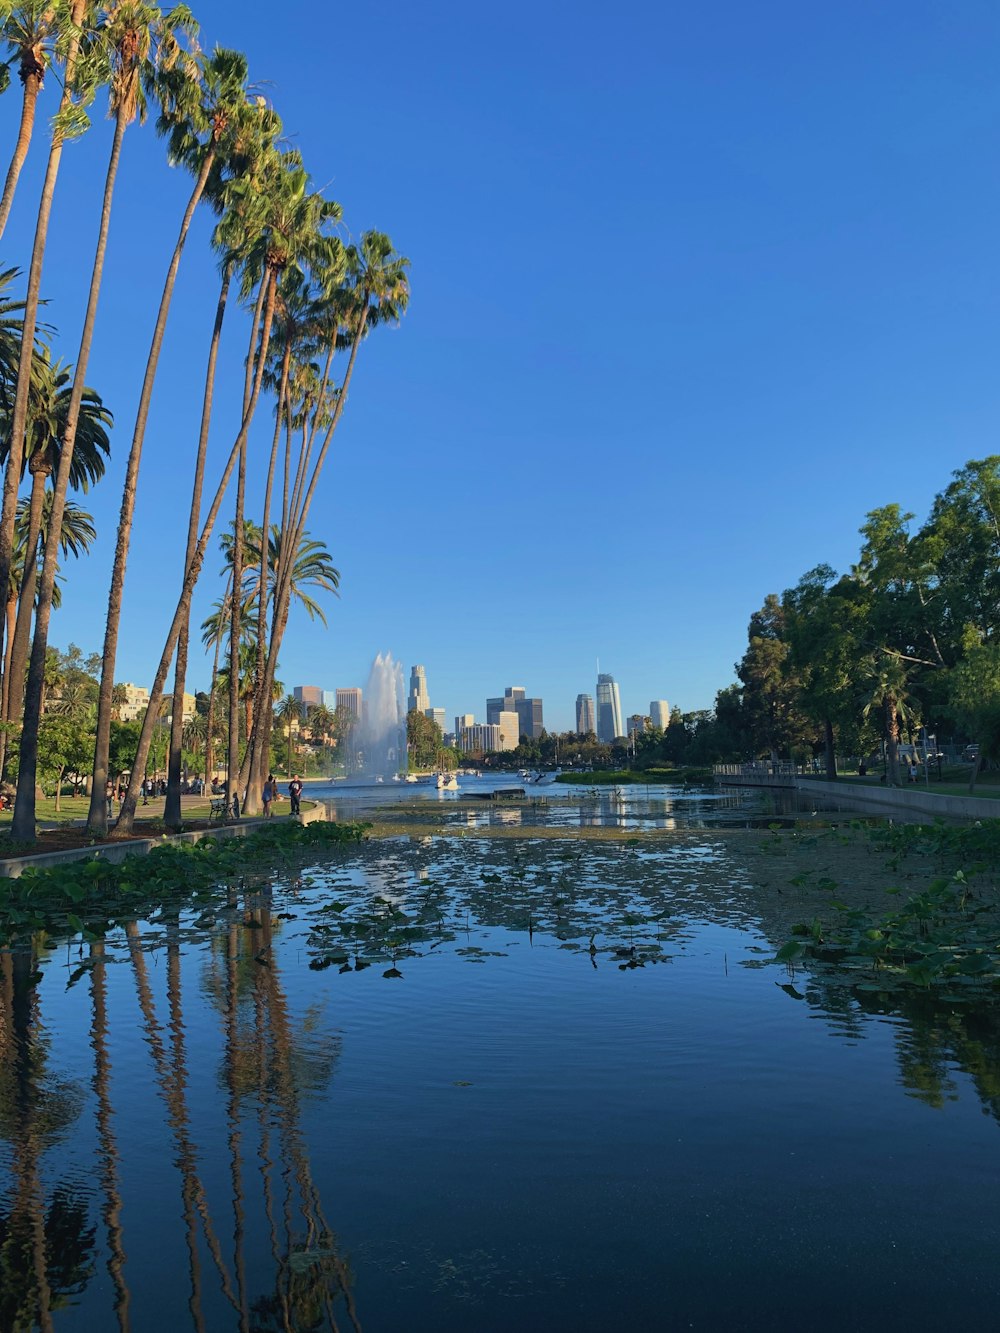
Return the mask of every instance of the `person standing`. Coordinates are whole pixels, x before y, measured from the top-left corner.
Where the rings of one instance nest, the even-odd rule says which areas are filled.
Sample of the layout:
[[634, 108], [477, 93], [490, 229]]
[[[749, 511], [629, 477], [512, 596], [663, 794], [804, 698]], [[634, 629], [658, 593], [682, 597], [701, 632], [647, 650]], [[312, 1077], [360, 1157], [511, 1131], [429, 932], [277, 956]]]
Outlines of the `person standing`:
[[298, 775], [295, 775], [289, 785], [289, 793], [291, 804], [291, 814], [295, 816], [300, 814], [300, 801], [303, 785]]
[[263, 786], [262, 796], [263, 814], [265, 818], [271, 817], [271, 804], [275, 794], [275, 780], [273, 774], [269, 774]]

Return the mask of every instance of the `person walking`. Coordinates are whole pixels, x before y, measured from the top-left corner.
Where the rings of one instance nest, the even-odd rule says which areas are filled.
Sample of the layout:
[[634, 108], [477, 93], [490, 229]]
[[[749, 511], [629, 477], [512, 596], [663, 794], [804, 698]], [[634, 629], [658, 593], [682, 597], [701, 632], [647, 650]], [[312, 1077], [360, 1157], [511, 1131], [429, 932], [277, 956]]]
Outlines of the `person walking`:
[[113, 781], [109, 779], [106, 785], [107, 816], [109, 820], [113, 818], [113, 805], [115, 793], [115, 786]]
[[275, 788], [275, 779], [273, 774], [269, 774], [263, 786], [262, 794], [263, 814], [265, 818], [271, 817], [271, 804], [276, 793]]
[[295, 775], [289, 785], [289, 793], [291, 804], [291, 815], [295, 816], [300, 814], [300, 801], [303, 785], [298, 775]]

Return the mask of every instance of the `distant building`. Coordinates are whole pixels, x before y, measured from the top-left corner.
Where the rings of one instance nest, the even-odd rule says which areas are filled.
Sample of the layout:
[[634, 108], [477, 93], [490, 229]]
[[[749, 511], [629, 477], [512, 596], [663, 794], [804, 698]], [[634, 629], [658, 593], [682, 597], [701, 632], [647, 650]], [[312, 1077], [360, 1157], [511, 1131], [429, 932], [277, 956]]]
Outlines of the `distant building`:
[[596, 693], [597, 735], [600, 742], [611, 743], [617, 738], [625, 735], [618, 686], [611, 674], [603, 673], [598, 676]]
[[145, 713], [149, 703], [150, 696], [147, 688], [124, 682], [123, 687], [125, 696], [123, 701], [118, 707], [118, 716], [121, 721], [128, 722], [137, 720], [140, 715]]
[[299, 703], [304, 714], [308, 714], [309, 709], [323, 705], [323, 691], [320, 687], [307, 685], [293, 687], [293, 696]]
[[520, 725], [520, 720], [516, 712], [504, 711], [499, 714], [498, 725], [500, 733], [500, 743], [497, 748], [503, 751], [509, 751], [517, 748], [521, 734]]
[[323, 689], [322, 692], [322, 705], [332, 712], [337, 706], [336, 696], [337, 692]]
[[473, 726], [464, 728], [458, 734], [458, 747], [463, 753], [490, 752], [495, 752], [501, 749], [501, 730], [498, 724], [474, 724]]
[[524, 687], [507, 687], [503, 697], [495, 697], [487, 700], [487, 723], [498, 723], [500, 714], [504, 712], [517, 712], [520, 734], [536, 740], [543, 732], [543, 702], [541, 698], [527, 698]]
[[650, 720], [647, 716], [636, 714], [629, 717], [627, 723], [627, 735], [640, 734], [645, 732]]
[[468, 714], [456, 715], [454, 722], [454, 730], [456, 738], [460, 735], [462, 731], [475, 725], [475, 719], [474, 714]]
[[589, 694], [578, 694], [576, 701], [576, 731], [581, 734], [596, 733], [596, 722], [594, 700]]
[[652, 700], [649, 706], [649, 713], [651, 721], [653, 727], [665, 730], [669, 726], [670, 716], [669, 704], [667, 700]]
[[[361, 720], [363, 713], [363, 690], [359, 687], [342, 687], [335, 690], [334, 709], [344, 709], [357, 721]], [[326, 693], [324, 691], [324, 703]]]
[[430, 698], [427, 690], [426, 673], [423, 665], [416, 665], [411, 668], [410, 685], [408, 700], [408, 711], [416, 711], [425, 714], [430, 707]]
[[424, 713], [427, 718], [436, 723], [443, 735], [445, 727], [446, 717], [445, 709], [441, 708], [427, 708]]

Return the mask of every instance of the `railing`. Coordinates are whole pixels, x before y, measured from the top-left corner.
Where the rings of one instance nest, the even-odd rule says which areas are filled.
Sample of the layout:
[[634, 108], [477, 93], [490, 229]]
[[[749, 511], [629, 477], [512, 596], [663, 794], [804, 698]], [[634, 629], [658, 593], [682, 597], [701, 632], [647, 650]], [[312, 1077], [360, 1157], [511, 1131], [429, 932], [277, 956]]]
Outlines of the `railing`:
[[796, 777], [802, 770], [790, 762], [758, 760], [737, 764], [717, 764], [713, 766], [713, 777], [727, 785], [794, 786]]

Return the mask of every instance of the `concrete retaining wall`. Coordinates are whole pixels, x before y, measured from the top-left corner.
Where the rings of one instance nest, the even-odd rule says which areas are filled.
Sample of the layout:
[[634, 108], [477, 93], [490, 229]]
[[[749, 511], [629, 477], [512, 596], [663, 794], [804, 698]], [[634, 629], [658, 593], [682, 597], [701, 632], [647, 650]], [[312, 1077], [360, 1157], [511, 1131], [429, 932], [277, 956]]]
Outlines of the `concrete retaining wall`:
[[882, 813], [895, 811], [910, 817], [919, 816], [950, 819], [1000, 819], [1000, 800], [971, 796], [939, 795], [915, 785], [908, 788], [896, 788], [798, 778], [795, 789], [798, 794], [805, 797], [821, 796], [853, 809], [875, 811]]
[[[119, 864], [130, 856], [145, 856], [154, 848], [169, 843], [194, 843], [207, 839], [220, 840], [241, 837], [278, 822], [287, 822], [290, 816], [279, 820], [254, 818], [185, 833], [101, 844], [72, 850], [39, 854], [27, 857], [0, 858], [0, 878], [19, 878], [26, 868], [46, 869], [81, 861], [98, 860]], [[326, 820], [326, 812], [323, 804], [318, 802], [309, 808], [303, 808], [299, 822], [305, 824]]]

